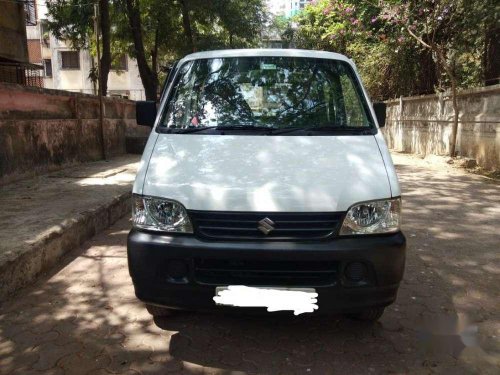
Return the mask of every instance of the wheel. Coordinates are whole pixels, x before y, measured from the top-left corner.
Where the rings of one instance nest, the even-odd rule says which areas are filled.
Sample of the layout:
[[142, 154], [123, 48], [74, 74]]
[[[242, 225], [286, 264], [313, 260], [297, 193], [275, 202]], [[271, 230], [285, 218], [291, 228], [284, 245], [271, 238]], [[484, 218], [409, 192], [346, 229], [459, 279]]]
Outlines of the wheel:
[[356, 313], [348, 314], [348, 318], [349, 317], [356, 320], [374, 322], [381, 318], [384, 312], [385, 308], [386, 307], [374, 307], [372, 308], [368, 308], [362, 311]]
[[171, 310], [167, 308], [154, 305], [147, 304], [145, 305], [148, 312], [154, 317], [159, 317], [168, 316], [172, 315], [172, 310]]

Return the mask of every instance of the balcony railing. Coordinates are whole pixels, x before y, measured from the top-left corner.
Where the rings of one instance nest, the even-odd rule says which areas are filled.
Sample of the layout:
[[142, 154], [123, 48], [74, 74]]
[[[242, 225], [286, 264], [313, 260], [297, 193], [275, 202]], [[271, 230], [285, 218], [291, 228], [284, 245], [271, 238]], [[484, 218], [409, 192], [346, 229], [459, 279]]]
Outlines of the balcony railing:
[[14, 83], [26, 86], [39, 87], [43, 87], [43, 67], [33, 64], [22, 63], [4, 62], [0, 61], [0, 82]]
[[37, 23], [36, 11], [36, 7], [35, 0], [25, 0], [23, 1], [24, 5], [26, 20], [26, 25], [29, 26], [35, 26]]

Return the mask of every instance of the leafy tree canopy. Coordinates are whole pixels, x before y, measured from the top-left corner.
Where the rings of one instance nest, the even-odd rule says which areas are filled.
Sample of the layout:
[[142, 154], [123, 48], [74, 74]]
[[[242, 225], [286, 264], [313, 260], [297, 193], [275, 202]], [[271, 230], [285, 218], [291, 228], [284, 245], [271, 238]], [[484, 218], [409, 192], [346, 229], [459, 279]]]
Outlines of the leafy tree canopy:
[[[499, 33], [500, 5], [494, 0], [397, 0], [376, 1], [355, 0], [315, 0], [308, 5], [281, 30], [282, 37], [299, 48], [321, 49], [343, 53], [354, 59], [372, 96], [379, 99], [432, 92], [436, 89], [444, 89], [451, 86], [450, 73], [454, 75], [459, 87], [483, 85], [489, 76], [498, 79], [500, 59]], [[428, 48], [420, 42], [430, 43], [441, 51], [444, 58], [439, 57], [438, 49]], [[278, 25], [283, 20], [277, 20]]]
[[[109, 7], [110, 40], [109, 45], [111, 60], [116, 60], [124, 53], [137, 58], [144, 86], [150, 97], [158, 84], [158, 74], [174, 60], [190, 52], [219, 48], [236, 48], [256, 46], [260, 38], [261, 28], [265, 21], [264, 0], [111, 0], [107, 2]], [[93, 28], [94, 2], [87, 0], [51, 0], [47, 3], [49, 18], [49, 28], [57, 38], [67, 40], [75, 48], [89, 48], [95, 52]], [[133, 32], [132, 24], [140, 28], [143, 49], [134, 38], [137, 28]]]

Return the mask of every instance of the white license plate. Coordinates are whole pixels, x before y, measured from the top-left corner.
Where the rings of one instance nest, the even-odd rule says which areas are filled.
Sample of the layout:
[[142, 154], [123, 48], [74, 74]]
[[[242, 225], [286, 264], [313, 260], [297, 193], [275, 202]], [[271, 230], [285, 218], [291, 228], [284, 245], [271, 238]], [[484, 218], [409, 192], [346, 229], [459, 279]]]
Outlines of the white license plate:
[[220, 286], [215, 289], [216, 294], [213, 298], [216, 304], [237, 307], [266, 307], [268, 312], [281, 311], [292, 311], [297, 315], [308, 312], [313, 312], [318, 309], [318, 295], [314, 288], [297, 288], [275, 287], [251, 287], [239, 285], [233, 285], [231, 286]]

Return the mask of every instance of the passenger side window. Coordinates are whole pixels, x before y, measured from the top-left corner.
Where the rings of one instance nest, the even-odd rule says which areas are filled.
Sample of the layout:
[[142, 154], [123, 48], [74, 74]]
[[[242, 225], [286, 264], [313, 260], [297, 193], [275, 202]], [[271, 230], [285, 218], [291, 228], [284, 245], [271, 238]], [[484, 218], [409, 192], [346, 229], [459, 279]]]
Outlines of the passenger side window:
[[340, 76], [340, 80], [342, 88], [344, 105], [345, 109], [345, 114], [347, 122], [351, 127], [365, 127], [368, 121], [362, 104], [354, 86], [353, 80], [345, 74]]
[[192, 73], [195, 68], [196, 63], [188, 63], [183, 66], [179, 74], [180, 78], [179, 82], [176, 83], [172, 99], [169, 103], [168, 115], [165, 122], [170, 126], [176, 126], [179, 124], [187, 124], [196, 125], [192, 123], [193, 103], [196, 98], [193, 94], [198, 91], [194, 89], [196, 82], [196, 75]]

